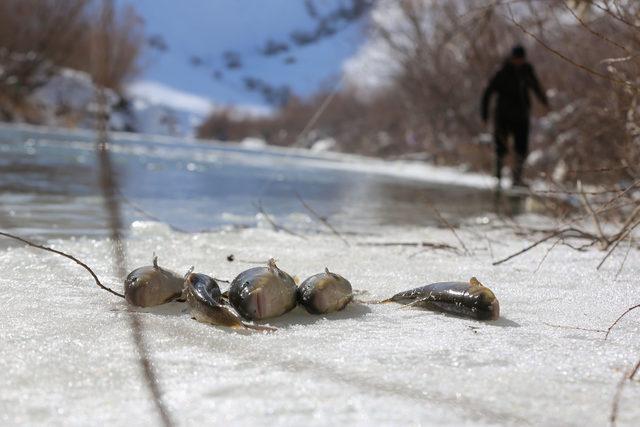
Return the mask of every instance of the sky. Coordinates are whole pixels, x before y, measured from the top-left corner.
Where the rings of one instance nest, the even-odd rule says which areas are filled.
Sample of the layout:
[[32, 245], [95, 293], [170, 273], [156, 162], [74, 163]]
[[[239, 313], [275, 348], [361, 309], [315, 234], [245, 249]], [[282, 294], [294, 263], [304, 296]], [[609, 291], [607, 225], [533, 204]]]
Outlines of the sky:
[[[364, 41], [363, 22], [346, 26], [335, 35], [306, 47], [293, 47], [289, 53], [273, 57], [264, 57], [259, 50], [269, 39], [288, 42], [291, 31], [314, 28], [314, 20], [307, 14], [303, 0], [137, 0], [129, 1], [144, 21], [146, 35], [161, 34], [169, 49], [164, 52], [148, 48], [142, 61], [142, 72], [134, 83], [141, 87], [162, 87], [211, 100], [214, 104], [259, 106], [267, 104], [261, 95], [246, 89], [243, 82], [244, 77], [258, 78], [272, 85], [289, 85], [297, 95], [308, 96], [320, 88], [333, 86], [340, 78], [343, 64], [355, 54]], [[223, 52], [232, 50], [240, 54], [243, 64], [242, 69], [226, 70]], [[317, 0], [320, 12], [327, 12], [340, 1], [334, 0]], [[191, 65], [192, 56], [198, 56], [203, 62], [198, 66]], [[295, 57], [295, 64], [284, 64], [284, 58], [289, 55]], [[223, 75], [214, 78], [216, 70]]]

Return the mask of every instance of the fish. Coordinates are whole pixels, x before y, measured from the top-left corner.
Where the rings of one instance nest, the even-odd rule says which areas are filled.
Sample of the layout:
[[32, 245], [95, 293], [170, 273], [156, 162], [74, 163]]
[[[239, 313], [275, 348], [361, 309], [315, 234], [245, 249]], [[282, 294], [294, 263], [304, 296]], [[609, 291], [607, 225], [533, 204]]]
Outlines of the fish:
[[479, 282], [477, 278], [472, 277], [469, 282], [443, 282], [435, 283], [413, 289], [396, 294], [381, 303], [393, 302], [461, 316], [468, 317], [478, 320], [495, 320], [499, 318], [500, 310], [498, 300], [492, 291]]
[[258, 320], [280, 316], [296, 307], [297, 303], [296, 295], [297, 287], [293, 278], [288, 274], [277, 267], [274, 259], [270, 259], [266, 267], [254, 267], [239, 274], [231, 283], [228, 295], [230, 304], [238, 311], [243, 318], [250, 320]]
[[198, 273], [188, 273], [185, 278], [184, 283], [184, 294], [192, 317], [199, 322], [238, 329], [250, 329], [264, 331], [274, 331], [277, 329], [268, 326], [254, 325], [243, 322], [242, 318], [230, 307], [224, 303], [221, 296], [220, 289], [215, 279], [204, 274]]
[[176, 273], [158, 266], [158, 258], [154, 256], [152, 266], [145, 266], [134, 269], [125, 279], [124, 288], [125, 300], [132, 305], [142, 307], [148, 307], [155, 306], [166, 303], [178, 298], [182, 295], [184, 279]]
[[353, 291], [350, 282], [340, 275], [331, 272], [325, 267], [325, 272], [317, 274], [308, 278], [298, 287], [297, 294], [298, 302], [311, 314], [326, 314], [344, 309], [348, 303], [352, 301], [353, 297]]

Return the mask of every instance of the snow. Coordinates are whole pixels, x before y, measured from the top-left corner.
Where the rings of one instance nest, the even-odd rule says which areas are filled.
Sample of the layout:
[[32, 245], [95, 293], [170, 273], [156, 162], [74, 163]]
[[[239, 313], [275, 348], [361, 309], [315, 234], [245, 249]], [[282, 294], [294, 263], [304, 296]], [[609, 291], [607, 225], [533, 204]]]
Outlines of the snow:
[[157, 82], [149, 81], [137, 81], [128, 86], [128, 93], [138, 98], [142, 98], [152, 103], [163, 105], [174, 109], [201, 115], [207, 115], [214, 109], [214, 103], [205, 97], [200, 96], [183, 92]]
[[[179, 425], [229, 423], [233, 425], [472, 425], [606, 425], [615, 388], [624, 371], [638, 358], [639, 313], [631, 313], [604, 342], [602, 332], [557, 328], [551, 324], [603, 330], [629, 306], [637, 302], [637, 276], [640, 258], [633, 249], [620, 275], [615, 278], [625, 251], [619, 250], [599, 272], [595, 268], [603, 254], [597, 251], [578, 252], [558, 244], [539, 266], [552, 242], [498, 267], [491, 262], [522, 248], [529, 242], [515, 238], [511, 232], [495, 227], [497, 218], [483, 217], [465, 224], [459, 233], [473, 254], [465, 255], [414, 248], [358, 246], [354, 243], [425, 240], [458, 244], [447, 228], [379, 227], [371, 237], [350, 237], [351, 247], [331, 235], [309, 235], [304, 239], [261, 228], [193, 234], [173, 233], [165, 224], [134, 222], [127, 243], [129, 269], [150, 263], [154, 251], [162, 265], [183, 273], [193, 264], [198, 271], [229, 279], [252, 265], [225, 261], [229, 253], [242, 260], [263, 260], [276, 256], [281, 268], [302, 279], [328, 268], [349, 278], [355, 289], [364, 290], [360, 300], [378, 300], [399, 291], [434, 281], [479, 279], [494, 291], [501, 303], [501, 320], [481, 322], [392, 305], [351, 304], [344, 312], [314, 317], [300, 309], [268, 323], [280, 329], [274, 333], [237, 333], [192, 321], [180, 303], [139, 311], [151, 357], [167, 406]], [[157, 425], [157, 419], [139, 370], [124, 301], [97, 288], [86, 272], [64, 258], [2, 240], [0, 254], [0, 296], [2, 300], [0, 339], [0, 425]], [[112, 271], [109, 241], [99, 238], [69, 238], [48, 241], [54, 248], [70, 252], [90, 264], [104, 282], [120, 290]], [[631, 381], [622, 395], [619, 426], [640, 424], [640, 384]], [[524, 218], [529, 224], [542, 225], [540, 218]]]
[[269, 110], [263, 106], [241, 105], [231, 107], [219, 104], [206, 97], [182, 91], [158, 82], [145, 80], [141, 80], [132, 83], [127, 88], [127, 92], [134, 100], [134, 105], [137, 129], [140, 133], [194, 137], [197, 127], [212, 113], [217, 110], [229, 110], [234, 118], [264, 116], [269, 114]]

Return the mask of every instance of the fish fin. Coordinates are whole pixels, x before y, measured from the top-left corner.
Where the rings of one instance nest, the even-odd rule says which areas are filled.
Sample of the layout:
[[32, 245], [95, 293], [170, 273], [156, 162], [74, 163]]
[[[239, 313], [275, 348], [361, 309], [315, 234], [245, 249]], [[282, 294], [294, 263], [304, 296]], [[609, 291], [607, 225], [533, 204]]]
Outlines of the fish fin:
[[228, 299], [229, 297], [229, 290], [228, 290], [224, 292], [220, 295], [224, 298]]
[[267, 265], [270, 271], [274, 273], [278, 270], [278, 268], [276, 264], [276, 259], [272, 258], [270, 258], [267, 263]]
[[416, 300], [410, 303], [404, 305], [399, 308], [399, 309], [403, 309], [412, 307], [420, 303], [422, 303], [430, 300], [430, 297], [426, 297], [428, 298], [424, 298]]
[[267, 332], [274, 332], [278, 330], [277, 328], [268, 326], [250, 324], [250, 323], [243, 322], [241, 323], [244, 328], [258, 331]]
[[158, 257], [154, 250], [153, 254], [153, 258], [152, 260], [154, 270], [159, 268], [158, 263]]
[[395, 302], [392, 297], [387, 299], [378, 301], [374, 301], [370, 303], [372, 304], [385, 304]]
[[331, 274], [331, 273], [328, 268], [328, 267], [325, 266], [325, 273], [327, 274]]
[[471, 277], [471, 280], [470, 278], [469, 282], [471, 286], [485, 286], [475, 277]]
[[185, 281], [191, 273], [193, 273], [195, 267], [193, 266], [191, 266], [185, 274], [184, 277]]
[[300, 278], [297, 275], [293, 277], [294, 283], [299, 286], [301, 282]]

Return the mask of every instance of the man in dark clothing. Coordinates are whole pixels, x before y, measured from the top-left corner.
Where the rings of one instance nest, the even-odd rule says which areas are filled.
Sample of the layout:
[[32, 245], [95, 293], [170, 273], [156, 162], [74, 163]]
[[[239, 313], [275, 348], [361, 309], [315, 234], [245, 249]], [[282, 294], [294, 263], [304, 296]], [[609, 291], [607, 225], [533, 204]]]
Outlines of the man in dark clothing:
[[525, 49], [521, 46], [515, 46], [510, 56], [498, 72], [493, 76], [484, 92], [482, 99], [482, 119], [486, 123], [488, 119], [488, 109], [491, 97], [496, 92], [497, 100], [494, 112], [494, 138], [496, 149], [496, 176], [500, 185], [502, 165], [507, 151], [508, 136], [513, 135], [515, 145], [516, 159], [515, 166], [512, 172], [514, 186], [523, 186], [522, 178], [523, 166], [528, 153], [529, 120], [531, 105], [529, 90], [533, 91], [542, 104], [548, 108], [548, 100], [538, 81], [532, 65], [527, 62]]

